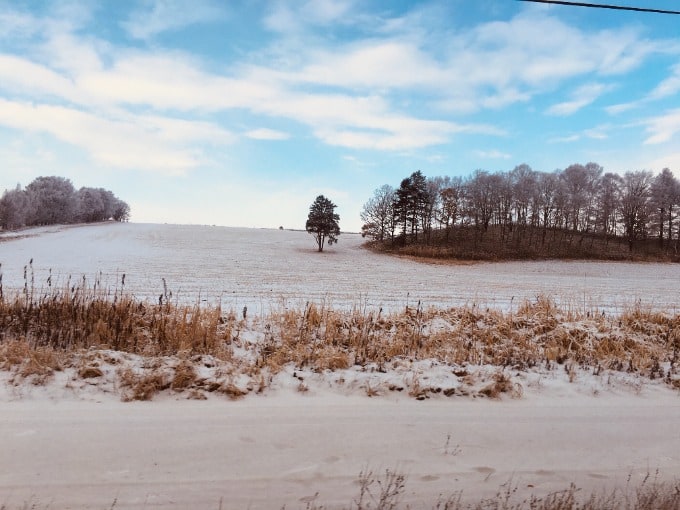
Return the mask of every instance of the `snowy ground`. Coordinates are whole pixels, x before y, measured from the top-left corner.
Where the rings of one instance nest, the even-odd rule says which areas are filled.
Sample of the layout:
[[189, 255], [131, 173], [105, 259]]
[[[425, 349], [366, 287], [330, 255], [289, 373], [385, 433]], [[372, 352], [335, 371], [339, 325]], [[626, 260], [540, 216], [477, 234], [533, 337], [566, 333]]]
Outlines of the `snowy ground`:
[[[464, 500], [494, 495], [507, 481], [517, 488], [516, 499], [566, 488], [573, 482], [586, 491], [625, 488], [629, 476], [633, 487], [649, 472], [669, 481], [680, 477], [680, 393], [659, 380], [652, 381], [633, 374], [536, 368], [520, 372], [505, 370], [520, 391], [504, 393], [499, 399], [482, 398], [476, 390], [492, 379], [497, 367], [468, 367], [462, 380], [444, 364], [402, 361], [389, 366], [386, 372], [357, 369], [316, 374], [287, 369], [275, 377], [262, 395], [251, 394], [237, 401], [211, 393], [206, 401], [187, 400], [187, 392], [164, 391], [151, 402], [121, 402], [121, 393], [103, 363], [104, 376], [93, 381], [76, 377], [74, 367], [57, 373], [48, 385], [9, 384], [9, 373], [0, 371], [0, 505], [15, 508], [151, 508], [304, 508], [310, 502], [335, 508], [349, 507], [358, 494], [357, 475], [368, 467], [379, 476], [388, 468], [408, 476], [403, 501], [413, 508], [432, 508], [439, 498], [463, 490]], [[139, 297], [157, 300], [164, 277], [176, 300], [220, 299], [238, 311], [246, 304], [253, 315], [292, 306], [302, 308], [307, 300], [325, 300], [334, 305], [397, 308], [422, 300], [424, 306], [476, 303], [507, 308], [543, 292], [573, 307], [616, 309], [639, 300], [652, 307], [676, 310], [679, 265], [566, 262], [509, 263], [450, 266], [423, 264], [376, 255], [362, 249], [360, 235], [341, 235], [340, 243], [319, 256], [309, 235], [303, 232], [125, 224], [109, 224], [66, 229], [44, 229], [0, 242], [4, 288], [24, 288], [23, 267], [33, 258], [36, 290], [45, 285], [50, 267], [55, 280], [101, 278], [103, 285], [115, 288], [126, 273], [125, 289]], [[416, 377], [422, 386], [459, 388], [449, 396], [432, 390], [421, 402], [406, 394]], [[128, 355], [131, 366], [142, 362]]]
[[115, 508], [220, 508], [254, 508], [302, 508], [318, 493], [315, 503], [346, 508], [358, 494], [357, 476], [366, 467], [381, 475], [385, 469], [397, 470], [408, 476], [403, 502], [415, 508], [432, 508], [441, 494], [447, 496], [462, 490], [465, 498], [490, 497], [507, 481], [517, 488], [516, 498], [564, 489], [573, 482], [586, 491], [625, 487], [629, 476], [633, 487], [648, 473], [658, 471], [665, 480], [680, 476], [679, 396], [652, 387], [636, 395], [626, 393], [601, 396], [529, 392], [522, 400], [436, 399], [421, 402], [395, 395], [373, 398], [318, 391], [302, 395], [289, 392], [234, 401], [215, 399], [197, 402], [167, 396], [154, 402], [122, 403], [102, 393], [82, 399], [34, 391], [31, 396], [1, 404], [0, 447], [5, 468], [0, 473], [0, 499], [12, 509], [28, 501], [55, 508], [110, 508], [115, 500]]
[[[24, 288], [23, 268], [33, 258], [36, 288], [45, 287], [50, 268], [55, 284], [78, 279], [85, 275], [91, 282], [99, 276], [104, 286], [115, 289], [125, 273], [125, 288], [139, 297], [156, 300], [163, 291], [163, 278], [176, 300], [190, 303], [221, 300], [225, 307], [240, 311], [244, 305], [257, 314], [290, 306], [303, 308], [306, 301], [326, 302], [338, 307], [363, 306], [397, 309], [421, 301], [424, 307], [433, 305], [446, 307], [474, 303], [484, 306], [508, 308], [539, 294], [550, 295], [560, 303], [580, 310], [602, 308], [617, 310], [640, 301], [652, 307], [674, 310], [680, 305], [680, 264], [562, 261], [484, 263], [460, 265], [426, 264], [374, 254], [360, 247], [364, 241], [358, 234], [342, 234], [337, 244], [318, 254], [311, 236], [305, 232], [196, 226], [129, 224], [116, 223], [67, 229], [49, 228], [37, 230], [38, 235], [0, 242], [0, 259], [5, 287]], [[30, 236], [31, 230], [21, 233]]]

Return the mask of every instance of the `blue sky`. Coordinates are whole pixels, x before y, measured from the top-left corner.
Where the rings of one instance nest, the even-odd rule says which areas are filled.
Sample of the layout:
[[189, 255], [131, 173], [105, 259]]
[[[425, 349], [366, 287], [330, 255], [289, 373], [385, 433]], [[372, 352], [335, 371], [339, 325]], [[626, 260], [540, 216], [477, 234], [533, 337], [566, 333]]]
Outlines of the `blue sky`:
[[[310, 203], [321, 193], [337, 203], [343, 229], [359, 231], [361, 206], [382, 183], [397, 186], [402, 178], [419, 169], [427, 176], [471, 174], [475, 169], [506, 171], [523, 162], [540, 171], [550, 171], [576, 163], [597, 162], [609, 171], [680, 169], [680, 16], [541, 5], [512, 0], [373, 1], [345, 0], [235, 1], [199, 0], [99, 1], [0, 1], [0, 190], [27, 184], [39, 175], [59, 175], [71, 179], [75, 186], [106, 187], [132, 206], [132, 221], [303, 228]], [[678, 0], [629, 1], [628, 5], [677, 10]]]

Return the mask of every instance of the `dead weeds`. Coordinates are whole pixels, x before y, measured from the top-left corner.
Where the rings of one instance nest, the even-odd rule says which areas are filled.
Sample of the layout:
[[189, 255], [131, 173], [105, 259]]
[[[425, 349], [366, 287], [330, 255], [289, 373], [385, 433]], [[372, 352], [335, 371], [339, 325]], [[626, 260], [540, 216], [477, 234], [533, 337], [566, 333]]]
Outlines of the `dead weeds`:
[[[521, 395], [521, 391], [505, 374], [504, 370], [526, 370], [536, 366], [556, 367], [563, 364], [576, 377], [576, 368], [628, 372], [663, 381], [677, 389], [680, 376], [680, 315], [651, 310], [638, 305], [615, 317], [595, 310], [581, 313], [559, 307], [550, 297], [538, 296], [506, 312], [473, 305], [449, 309], [423, 308], [420, 303], [393, 314], [360, 309], [342, 310], [309, 303], [301, 310], [284, 310], [242, 321], [232, 312], [224, 313], [220, 308], [139, 302], [130, 297], [88, 288], [84, 283], [35, 298], [22, 295], [0, 301], [0, 369], [12, 372], [14, 381], [29, 380], [34, 384], [45, 384], [55, 372], [74, 364], [78, 378], [92, 380], [105, 377], [104, 365], [119, 365], [121, 353], [146, 360], [139, 369], [124, 363], [116, 368], [117, 382], [127, 400], [148, 400], [161, 390], [220, 392], [232, 398], [242, 398], [245, 385], [230, 385], [224, 381], [242, 376], [253, 381], [253, 391], [263, 392], [271, 378], [289, 366], [318, 373], [348, 369], [374, 367], [380, 370], [399, 359], [409, 363], [429, 360], [455, 367], [490, 366], [500, 369], [493, 381], [478, 392], [491, 398]], [[220, 364], [226, 375], [212, 380], [201, 379], [198, 372], [207, 364]], [[422, 398], [426, 389], [414, 383], [408, 390], [415, 398]]]

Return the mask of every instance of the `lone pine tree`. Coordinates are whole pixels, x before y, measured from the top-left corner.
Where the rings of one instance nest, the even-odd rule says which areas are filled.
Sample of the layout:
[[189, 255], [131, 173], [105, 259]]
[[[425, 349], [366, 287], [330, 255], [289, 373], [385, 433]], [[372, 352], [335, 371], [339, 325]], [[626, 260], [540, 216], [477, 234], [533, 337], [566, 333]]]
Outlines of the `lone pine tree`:
[[337, 243], [340, 232], [339, 222], [340, 218], [334, 211], [337, 206], [324, 196], [320, 194], [311, 205], [306, 225], [306, 231], [314, 236], [319, 252], [323, 251], [324, 245], [327, 239], [329, 245]]

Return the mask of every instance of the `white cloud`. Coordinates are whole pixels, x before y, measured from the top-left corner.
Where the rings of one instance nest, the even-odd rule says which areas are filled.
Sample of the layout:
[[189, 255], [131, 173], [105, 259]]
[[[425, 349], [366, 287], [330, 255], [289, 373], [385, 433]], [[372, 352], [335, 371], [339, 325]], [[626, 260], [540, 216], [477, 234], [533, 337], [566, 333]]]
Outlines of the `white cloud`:
[[324, 26], [333, 23], [350, 23], [353, 18], [349, 15], [351, 8], [355, 2], [351, 0], [310, 0], [304, 1], [298, 0], [288, 1], [280, 0], [272, 5], [270, 12], [263, 19], [264, 26], [270, 30], [281, 33], [292, 34], [304, 31], [308, 25], [315, 26]]
[[680, 177], [680, 152], [672, 152], [660, 156], [647, 163], [641, 166], [643, 168], [647, 168], [657, 170], [657, 171], [665, 168], [669, 168], [675, 173], [676, 177]]
[[440, 88], [444, 81], [448, 82], [449, 78], [443, 67], [412, 44], [405, 42], [388, 40], [359, 45], [346, 51], [329, 50], [312, 55], [314, 62], [298, 72], [287, 75], [289, 79], [303, 82], [353, 88], [355, 87], [392, 89], [406, 87], [425, 88]]
[[287, 133], [267, 128], [258, 128], [260, 129], [251, 130], [245, 133], [248, 138], [259, 140], [285, 140], [290, 138], [290, 135]]
[[680, 133], [680, 109], [676, 109], [670, 111], [663, 115], [648, 119], [642, 122], [647, 126], [646, 131], [651, 135], [643, 142], [646, 144], [658, 144], [666, 142], [672, 139], [676, 134]]
[[672, 96], [680, 92], [680, 64], [676, 64], [672, 69], [672, 74], [658, 85], [648, 96], [650, 100], [656, 100]]
[[[266, 52], [258, 55], [258, 66], [249, 65], [248, 57], [219, 72], [207, 70], [198, 59], [183, 53], [158, 50], [126, 50], [64, 30], [52, 30], [41, 53], [47, 65], [9, 55], [0, 55], [0, 89], [10, 90], [16, 97], [38, 99], [40, 104], [27, 112], [32, 119], [58, 111], [80, 126], [100, 119], [99, 129], [133, 148], [138, 140], [145, 140], [160, 153], [178, 151], [177, 166], [186, 169], [201, 164], [201, 144], [231, 144], [235, 136], [227, 129], [191, 120], [180, 123], [174, 115], [202, 116], [237, 109], [257, 116], [297, 121], [325, 144], [350, 148], [395, 151], [421, 148], [446, 143], [459, 133], [501, 136], [504, 131], [484, 123], [451, 121], [451, 111], [470, 113], [480, 109], [499, 109], [553, 90], [565, 79], [596, 74], [624, 73], [636, 66], [651, 52], [660, 51], [665, 43], [645, 41], [633, 30], [586, 32], [540, 12], [520, 14], [508, 21], [483, 24], [467, 31], [446, 33], [446, 45], [435, 49], [428, 46], [409, 22], [419, 23], [417, 13], [408, 22], [393, 24], [390, 35], [360, 39], [349, 44], [328, 43], [303, 46], [293, 60], [281, 66]], [[145, 3], [125, 25], [134, 37], [145, 38], [194, 23], [207, 22], [225, 14], [216, 3], [206, 2], [187, 4], [165, 0]], [[268, 23], [278, 23], [284, 32], [296, 24], [320, 26], [347, 23], [353, 19], [352, 2], [339, 0], [311, 2], [281, 2], [273, 4]], [[594, 82], [575, 91], [573, 99], [550, 107], [550, 114], [568, 115], [582, 108], [607, 91], [609, 86]], [[121, 164], [125, 157], [111, 155], [93, 135], [76, 130], [80, 134], [71, 143], [84, 147], [97, 159]], [[284, 140], [290, 135], [262, 127], [243, 133], [247, 138]], [[66, 134], [33, 125], [63, 140]], [[407, 94], [420, 107], [419, 114], [404, 98]], [[151, 110], [154, 115], [132, 115], [131, 110]], [[155, 166], [139, 158], [134, 164], [146, 168]], [[62, 107], [64, 100], [80, 109]], [[282, 35], [272, 46], [288, 40]]]
[[632, 102], [622, 103], [609, 106], [604, 108], [607, 113], [611, 115], [615, 115], [629, 111], [634, 109], [638, 107], [642, 103], [639, 101], [634, 101]]
[[594, 83], [581, 86], [573, 92], [571, 100], [553, 105], [545, 112], [551, 115], [562, 116], [572, 115], [586, 106], [590, 105], [604, 93], [612, 88], [608, 86], [598, 83]]
[[231, 143], [233, 136], [218, 127], [206, 123], [194, 122], [156, 117], [127, 115], [121, 118], [112, 119], [66, 107], [0, 100], [0, 124], [12, 128], [30, 132], [49, 133], [57, 139], [80, 148], [90, 155], [93, 160], [104, 165], [121, 168], [133, 168], [171, 174], [180, 174], [207, 162], [201, 151], [186, 142]]
[[584, 130], [584, 135], [588, 138], [596, 140], [606, 140], [609, 136], [607, 132], [612, 128], [608, 125], [602, 125], [596, 127]]
[[104, 102], [151, 106], [157, 109], [176, 109], [184, 111], [204, 110], [209, 111], [218, 111], [229, 108], [248, 107], [269, 99], [279, 93], [276, 88], [267, 84], [245, 78], [230, 78], [205, 72], [194, 62], [184, 55], [161, 53], [151, 54], [137, 53], [120, 57], [111, 68], [104, 71], [85, 74], [78, 79], [79, 86], [89, 94]]
[[133, 37], [139, 39], [147, 39], [165, 31], [180, 29], [193, 24], [213, 22], [223, 18], [226, 14], [220, 4], [209, 0], [193, 0], [189, 2], [181, 0], [153, 0], [144, 2], [145, 6], [132, 13], [128, 20], [121, 25]]
[[579, 133], [575, 133], [570, 135], [549, 138], [548, 143], [571, 143], [576, 142], [585, 138], [593, 140], [604, 140], [609, 138], [608, 131], [612, 130], [612, 125], [604, 124], [589, 129], [585, 129]]
[[20, 95], [29, 95], [36, 94], [40, 96], [48, 95], [57, 97], [71, 102], [78, 101], [80, 95], [73, 82], [68, 78], [44, 66], [23, 58], [5, 54], [0, 54], [0, 89]]
[[575, 134], [571, 134], [573, 135], [569, 135], [561, 137], [554, 137], [548, 140], [549, 142], [554, 143], [570, 143], [575, 142], [581, 139], [581, 135]]
[[352, 0], [308, 0], [303, 7], [303, 12], [308, 19], [319, 24], [326, 24], [339, 21], [342, 22], [344, 17], [346, 16], [355, 2]]
[[489, 151], [483, 151], [481, 150], [475, 151], [475, 156], [486, 159], [511, 159], [511, 155], [494, 149]]
[[41, 52], [44, 56], [44, 61], [49, 63], [50, 68], [64, 71], [72, 76], [87, 72], [100, 70], [103, 65], [98, 51], [98, 47], [108, 47], [108, 45], [97, 40], [84, 38], [77, 38], [73, 34], [66, 32], [56, 32], [51, 35], [46, 43], [42, 45]]
[[609, 114], [614, 115], [635, 109], [651, 102], [673, 96], [680, 91], [680, 63], [671, 68], [671, 74], [663, 80], [649, 93], [641, 99], [634, 101], [609, 106], [605, 109]]
[[[412, 35], [413, 25], [420, 22], [417, 13], [409, 15], [391, 31], [388, 38], [372, 38], [333, 47], [301, 50], [302, 65], [284, 72], [269, 72], [269, 78], [292, 84], [309, 84], [343, 88], [349, 91], [379, 91], [384, 97], [403, 89], [429, 92], [431, 104], [452, 112], [470, 113], [481, 108], [498, 109], [515, 103], [528, 101], [537, 94], [553, 90], [564, 80], [580, 76], [625, 74], [638, 66], [652, 53], [672, 51], [673, 44], [663, 41], [649, 41], [641, 38], [638, 32], [630, 29], [608, 30], [589, 32], [570, 26], [541, 12], [532, 12], [519, 15], [508, 21], [485, 23], [467, 31], [448, 34], [445, 50], [428, 48], [424, 38]], [[573, 113], [595, 99], [607, 90], [606, 86], [596, 83], [584, 87], [574, 99], [554, 107], [554, 113], [562, 115]], [[545, 39], [544, 33], [550, 33], [552, 37]]]
[[27, 13], [12, 11], [0, 12], [0, 39], [11, 39], [28, 37], [33, 35], [40, 30], [40, 24], [35, 17]]

